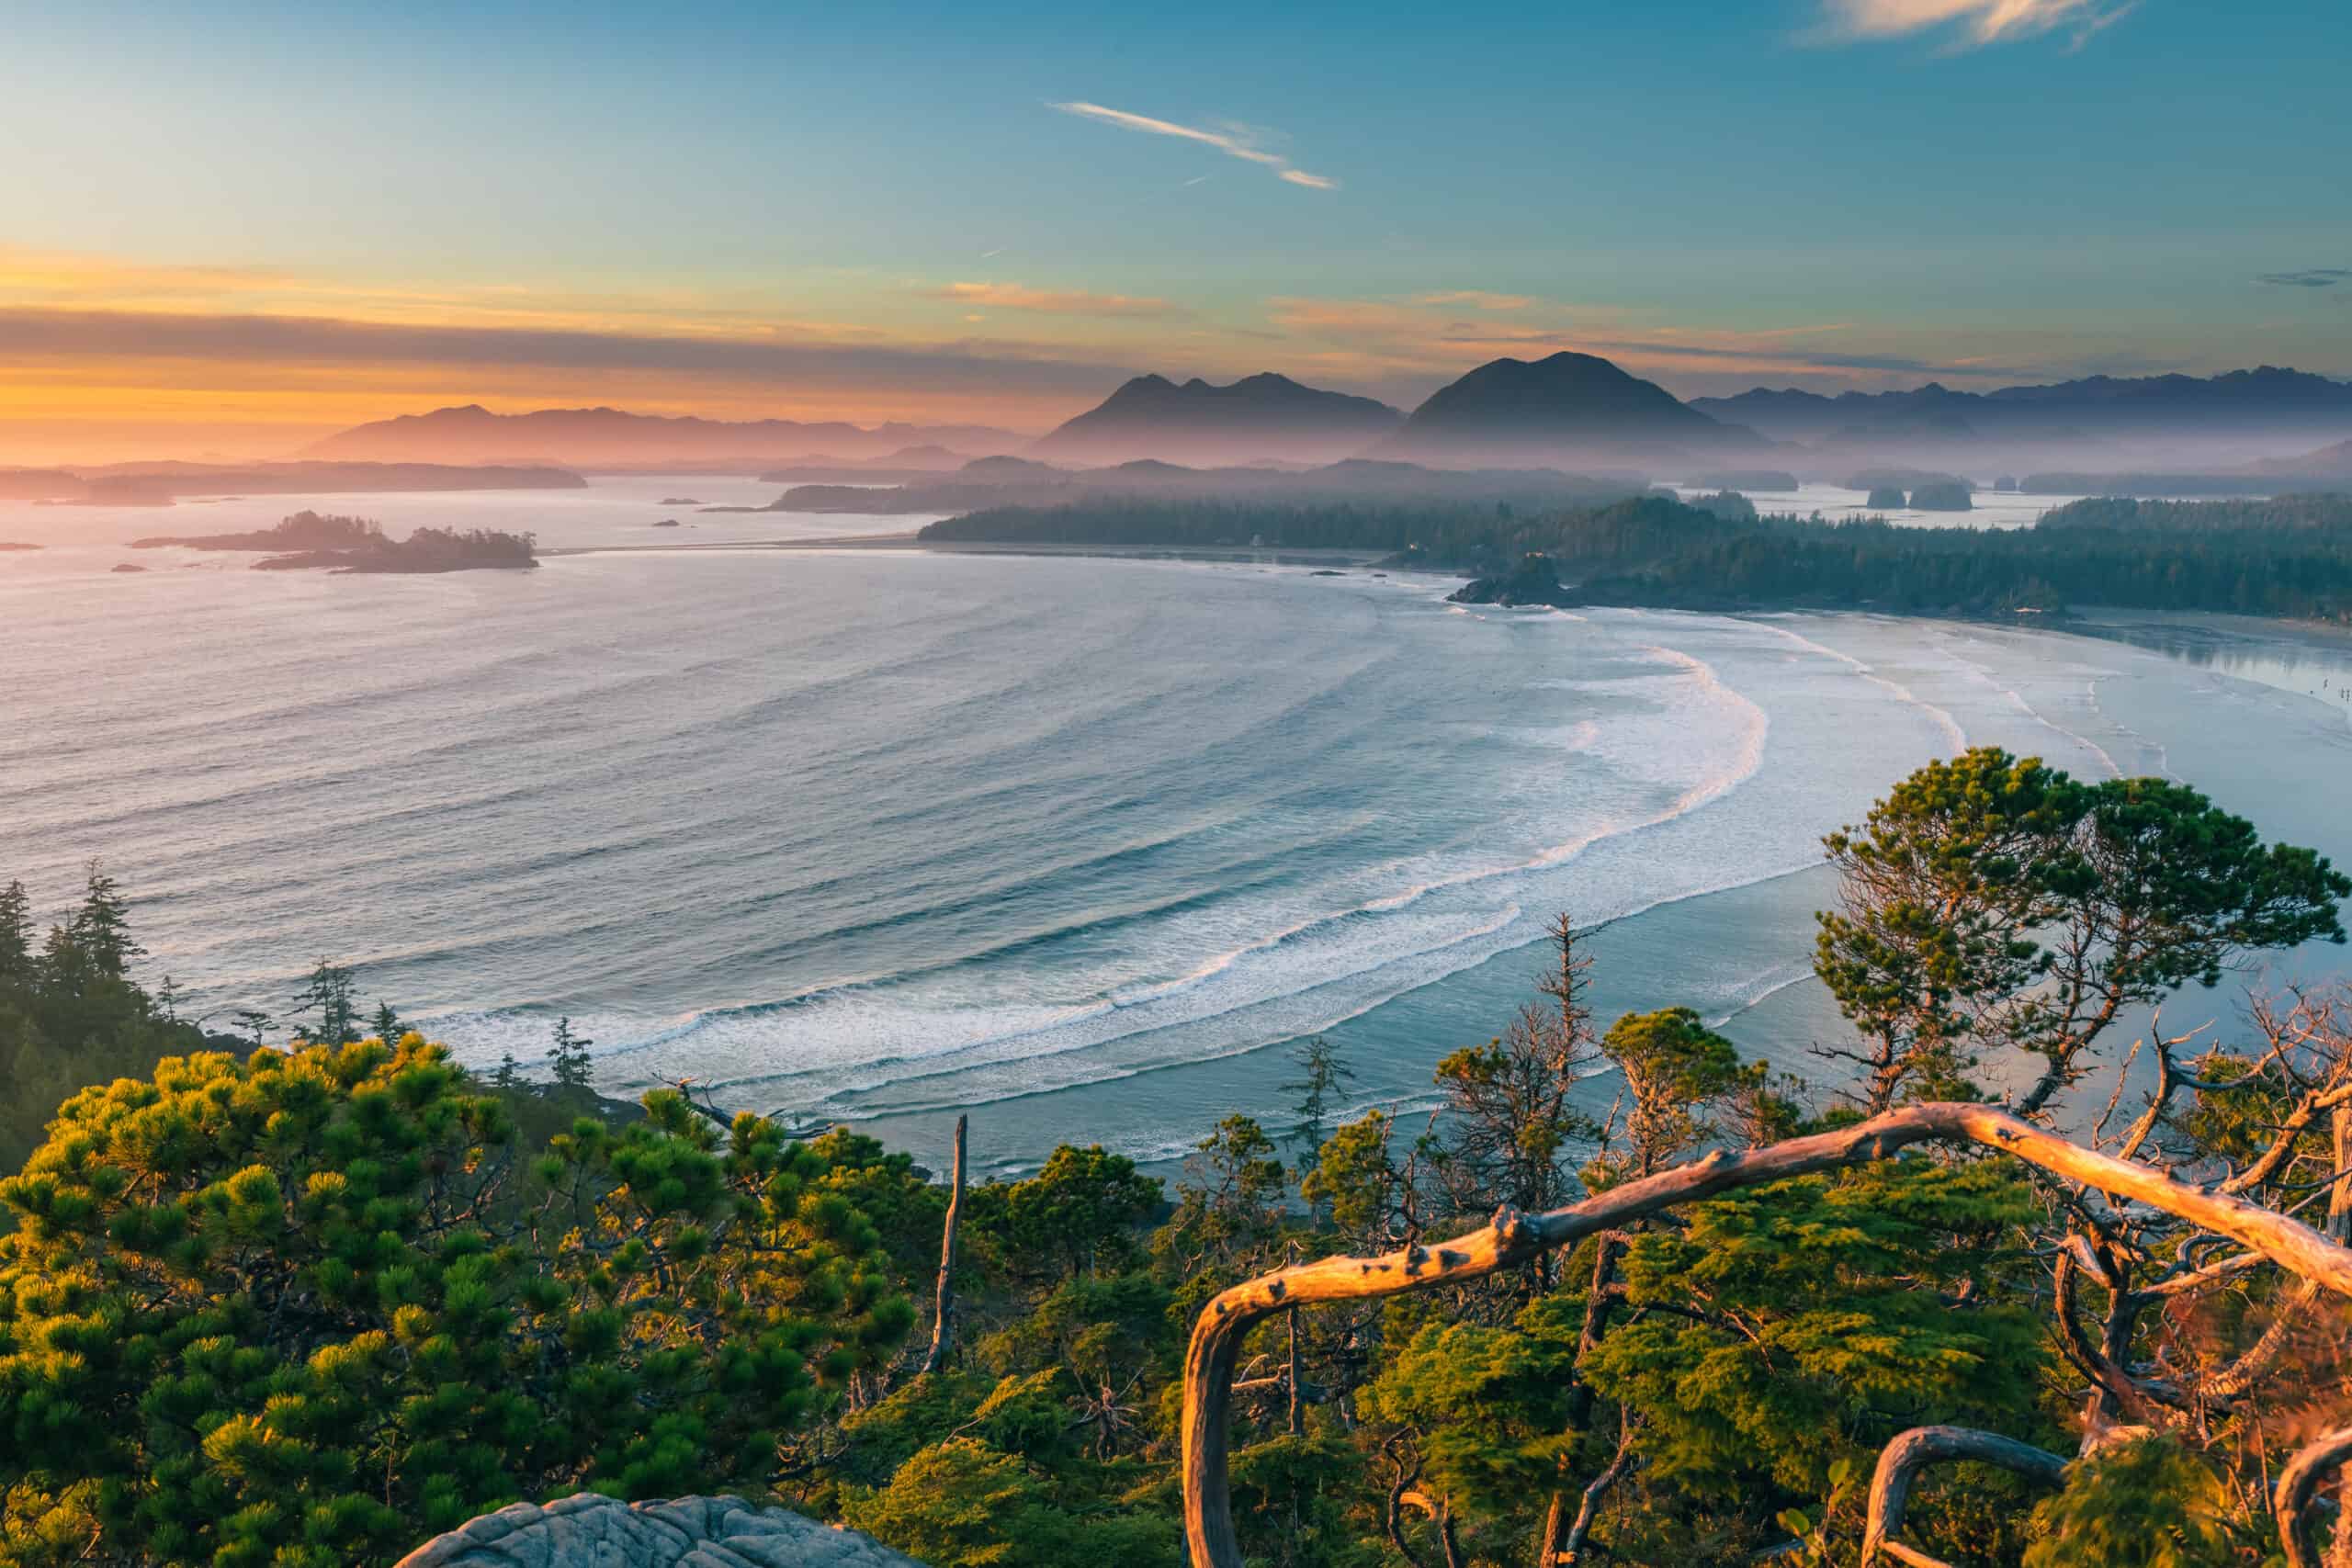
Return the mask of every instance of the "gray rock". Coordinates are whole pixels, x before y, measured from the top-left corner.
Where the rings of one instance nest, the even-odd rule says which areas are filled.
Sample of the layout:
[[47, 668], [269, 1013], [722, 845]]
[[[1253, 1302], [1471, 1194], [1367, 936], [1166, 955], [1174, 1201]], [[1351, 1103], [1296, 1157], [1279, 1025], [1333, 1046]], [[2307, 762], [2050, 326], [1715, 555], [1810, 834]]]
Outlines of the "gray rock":
[[632, 1505], [584, 1492], [544, 1506], [519, 1503], [481, 1517], [422, 1545], [401, 1560], [396, 1568], [923, 1568], [921, 1564], [857, 1532], [829, 1527], [780, 1508], [761, 1508], [736, 1497], [698, 1497]]

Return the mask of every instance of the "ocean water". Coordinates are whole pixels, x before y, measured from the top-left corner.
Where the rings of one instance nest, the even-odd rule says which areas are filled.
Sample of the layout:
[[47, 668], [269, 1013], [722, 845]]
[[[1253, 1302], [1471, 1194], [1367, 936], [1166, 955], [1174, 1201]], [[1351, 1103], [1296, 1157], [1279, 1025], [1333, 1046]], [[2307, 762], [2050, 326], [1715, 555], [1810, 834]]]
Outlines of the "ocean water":
[[[2273, 834], [2352, 860], [2339, 784], [2352, 761], [2352, 644], [2250, 622], [2117, 619], [2083, 635], [1856, 616], [1468, 610], [1442, 603], [1452, 580], [1287, 565], [750, 547], [755, 542], [904, 532], [909, 519], [704, 514], [655, 504], [662, 495], [756, 503], [775, 487], [673, 476], [570, 492], [320, 498], [388, 525], [529, 526], [560, 554], [535, 572], [391, 578], [249, 572], [242, 558], [124, 549], [131, 536], [255, 526], [304, 502], [288, 497], [130, 512], [0, 504], [0, 536], [51, 547], [0, 558], [0, 870], [60, 905], [89, 856], [103, 856], [132, 895], [150, 978], [170, 972], [196, 1014], [286, 1009], [311, 963], [328, 955], [474, 1063], [540, 1062], [558, 1015], [593, 1037], [600, 1086], [618, 1093], [689, 1077], [723, 1104], [862, 1125], [930, 1156], [967, 1108], [981, 1166], [1019, 1170], [1068, 1139], [1169, 1160], [1234, 1109], [1282, 1122], [1291, 1043], [1327, 1032], [1356, 1070], [1351, 1102], [1423, 1108], [1436, 1059], [1496, 1032], [1528, 994], [1543, 925], [1559, 910], [1593, 924], [1600, 1008], [1696, 1005], [1753, 1053], [1825, 1079], [1812, 1047], [1844, 1029], [1808, 971], [1813, 911], [1830, 897], [1817, 841], [1923, 761], [1994, 741], [2093, 776], [2154, 772], [2191, 780]], [[2292, 955], [2275, 974], [2341, 973], [2332, 947]], [[2233, 1014], [2235, 987], [2193, 1004]]]
[[[2075, 496], [1980, 490], [1973, 495], [1971, 510], [1963, 513], [1908, 508], [1871, 508], [1868, 491], [1816, 481], [1804, 483], [1793, 491], [1745, 491], [1761, 513], [1809, 516], [1817, 512], [1829, 522], [1878, 516], [1897, 526], [1929, 527], [1965, 526], [1981, 529], [2011, 529], [2033, 525], [2044, 513], [2083, 498]], [[1677, 486], [1677, 492], [1687, 500], [1708, 492], [1704, 487]]]

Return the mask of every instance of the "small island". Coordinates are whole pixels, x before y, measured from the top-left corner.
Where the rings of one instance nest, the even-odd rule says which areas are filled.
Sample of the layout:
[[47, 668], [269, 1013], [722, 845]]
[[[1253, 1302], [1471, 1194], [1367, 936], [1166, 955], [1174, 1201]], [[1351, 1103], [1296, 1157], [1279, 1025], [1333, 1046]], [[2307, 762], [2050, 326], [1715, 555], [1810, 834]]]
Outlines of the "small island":
[[1869, 491], [1865, 506], [1876, 510], [1901, 510], [1906, 507], [1906, 494], [1902, 488], [1892, 486], [1874, 486]]
[[40, 550], [43, 547], [36, 544], [8, 541], [0, 541], [0, 553]]
[[658, 503], [666, 506], [689, 506], [701, 504], [698, 498], [677, 496], [661, 498]]
[[1926, 511], [1965, 512], [1973, 509], [1972, 490], [1968, 482], [1956, 480], [1918, 485], [1911, 493], [1910, 504], [1913, 509]]
[[269, 552], [268, 558], [254, 563], [254, 570], [325, 570], [341, 573], [434, 573], [471, 570], [525, 570], [537, 567], [534, 535], [476, 529], [462, 531], [422, 526], [400, 541], [390, 538], [375, 521], [354, 516], [322, 514], [308, 510], [289, 515], [271, 529], [209, 536], [155, 536], [133, 541], [132, 548], [177, 547], [213, 551]]
[[110, 569], [113, 573], [141, 573], [148, 570], [144, 567], [134, 563], [125, 562], [117, 564]]
[[1509, 574], [1477, 579], [1448, 596], [1448, 602], [1468, 604], [1492, 604], [1503, 607], [1543, 606], [1564, 607], [1577, 602], [1559, 581], [1555, 561], [1548, 554], [1531, 552]]
[[677, 519], [662, 519], [648, 525], [656, 528], [676, 528], [682, 525]]

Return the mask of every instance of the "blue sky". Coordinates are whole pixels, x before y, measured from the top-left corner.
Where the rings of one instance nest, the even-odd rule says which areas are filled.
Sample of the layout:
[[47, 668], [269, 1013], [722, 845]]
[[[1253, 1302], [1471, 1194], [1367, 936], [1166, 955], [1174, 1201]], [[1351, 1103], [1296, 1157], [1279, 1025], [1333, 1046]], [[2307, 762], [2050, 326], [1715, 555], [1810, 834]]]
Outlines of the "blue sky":
[[[211, 393], [220, 429], [259, 433], [472, 396], [502, 407], [568, 390], [662, 409], [1051, 420], [1141, 368], [1223, 377], [1265, 367], [1406, 401], [1496, 353], [1589, 347], [1690, 395], [1758, 384], [1874, 387], [2278, 363], [2352, 376], [2352, 258], [2350, 6], [2101, 0], [1671, 0], [1630, 6], [1024, 7], [1017, 17], [942, 6], [21, 6], [0, 72], [0, 354], [21, 385], [0, 425], [143, 429], [188, 421], [143, 382]], [[621, 340], [605, 365], [575, 338]]]

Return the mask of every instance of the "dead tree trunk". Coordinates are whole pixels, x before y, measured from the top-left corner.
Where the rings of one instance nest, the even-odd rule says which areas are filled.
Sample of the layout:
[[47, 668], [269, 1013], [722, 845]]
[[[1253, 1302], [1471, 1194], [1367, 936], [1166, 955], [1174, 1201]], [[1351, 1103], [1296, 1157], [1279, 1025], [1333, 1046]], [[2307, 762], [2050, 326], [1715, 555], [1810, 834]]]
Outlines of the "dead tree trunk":
[[1288, 1315], [1287, 1382], [1287, 1428], [1290, 1437], [1303, 1436], [1303, 1393], [1301, 1382], [1297, 1314], [1295, 1308]]
[[2335, 1294], [2352, 1298], [2352, 1250], [2284, 1215], [2229, 1193], [2203, 1190], [2153, 1168], [2079, 1146], [1993, 1106], [1951, 1102], [1908, 1106], [1838, 1130], [1741, 1152], [1717, 1150], [1697, 1161], [1624, 1184], [1568, 1207], [1533, 1217], [1505, 1207], [1488, 1227], [1430, 1248], [1418, 1245], [1375, 1258], [1329, 1258], [1244, 1282], [1213, 1298], [1197, 1320], [1187, 1351], [1182, 1394], [1182, 1478], [1187, 1538], [1192, 1568], [1243, 1568], [1232, 1521], [1227, 1461], [1231, 1382], [1243, 1339], [1257, 1322], [1292, 1306], [1384, 1296], [1475, 1279], [1674, 1206], [1740, 1188], [1888, 1158], [1909, 1146], [1934, 1142], [1970, 1144], [2000, 1152], [2093, 1189], [2159, 1208], [2227, 1238]]
[[[1590, 1423], [1594, 1394], [1580, 1369], [1597, 1346], [1612, 1302], [1609, 1292], [1616, 1246], [1631, 1237], [1604, 1234], [1599, 1241], [1575, 1364], [1575, 1382], [1570, 1392], [1566, 1431], [1580, 1436]], [[1574, 1514], [1567, 1469], [1568, 1455], [1565, 1453], [1541, 1529], [1536, 1561], [1537, 1568], [1553, 1568], [1564, 1561], [1572, 1561], [1570, 1537], [1576, 1524], [1590, 1511], [1590, 1502], [1576, 1501]]]
[[954, 1303], [954, 1277], [958, 1262], [959, 1228], [966, 1187], [966, 1152], [967, 1116], [959, 1115], [955, 1128], [951, 1195], [944, 1224], [941, 1264], [936, 1285], [934, 1325], [931, 1346], [922, 1369], [926, 1374], [942, 1371], [950, 1348]]
[[1911, 1486], [1919, 1470], [1934, 1462], [1965, 1460], [1996, 1465], [2050, 1485], [2061, 1484], [2067, 1461], [2063, 1456], [1996, 1434], [1950, 1426], [1930, 1426], [1909, 1429], [1890, 1441], [1881, 1452], [1870, 1488], [1866, 1529], [1860, 1554], [1861, 1568], [1871, 1568], [1883, 1552], [1919, 1568], [1943, 1568], [1939, 1562], [1895, 1540], [1903, 1529]]

